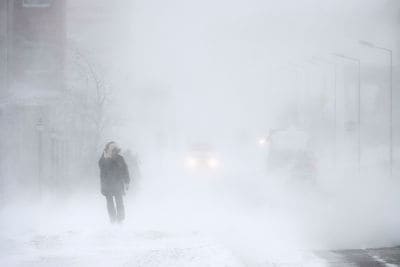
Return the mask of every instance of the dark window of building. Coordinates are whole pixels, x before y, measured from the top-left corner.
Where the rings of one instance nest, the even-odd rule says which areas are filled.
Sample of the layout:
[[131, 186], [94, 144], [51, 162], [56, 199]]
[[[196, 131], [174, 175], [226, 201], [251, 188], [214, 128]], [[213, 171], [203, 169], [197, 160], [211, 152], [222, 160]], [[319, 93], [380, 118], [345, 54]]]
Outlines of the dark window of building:
[[48, 7], [52, 4], [53, 0], [23, 0], [23, 7], [30, 8], [43, 8]]

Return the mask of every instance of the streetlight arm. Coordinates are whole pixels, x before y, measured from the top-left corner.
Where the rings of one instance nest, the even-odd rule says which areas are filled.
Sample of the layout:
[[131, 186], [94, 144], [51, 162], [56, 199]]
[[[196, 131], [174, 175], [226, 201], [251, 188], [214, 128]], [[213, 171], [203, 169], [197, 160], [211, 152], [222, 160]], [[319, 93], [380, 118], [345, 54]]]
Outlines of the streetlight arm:
[[360, 40], [359, 43], [359, 44], [372, 48], [383, 50], [387, 52], [392, 53], [392, 50], [388, 48], [384, 47], [378, 46], [370, 42], [364, 40]]
[[333, 55], [337, 57], [343, 58], [344, 59], [351, 60], [359, 63], [357, 64], [360, 64], [360, 59], [352, 57], [347, 56], [342, 54], [338, 54], [334, 53]]

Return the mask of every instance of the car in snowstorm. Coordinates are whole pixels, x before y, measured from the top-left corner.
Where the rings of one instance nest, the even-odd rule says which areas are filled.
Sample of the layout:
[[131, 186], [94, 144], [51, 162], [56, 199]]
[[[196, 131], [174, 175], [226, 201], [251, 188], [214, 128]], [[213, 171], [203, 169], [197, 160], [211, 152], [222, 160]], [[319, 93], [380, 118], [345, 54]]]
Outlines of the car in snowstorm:
[[317, 173], [317, 164], [315, 154], [310, 145], [310, 140], [309, 135], [305, 131], [293, 128], [287, 129], [278, 129], [270, 130], [268, 136], [259, 140], [259, 144], [267, 148], [267, 171], [271, 173], [283, 172], [291, 178], [313, 181], [315, 180]]
[[210, 170], [210, 171], [218, 169], [220, 166], [220, 160], [212, 146], [207, 144], [197, 144], [192, 146], [188, 151], [185, 156], [185, 165], [187, 169], [192, 170]]

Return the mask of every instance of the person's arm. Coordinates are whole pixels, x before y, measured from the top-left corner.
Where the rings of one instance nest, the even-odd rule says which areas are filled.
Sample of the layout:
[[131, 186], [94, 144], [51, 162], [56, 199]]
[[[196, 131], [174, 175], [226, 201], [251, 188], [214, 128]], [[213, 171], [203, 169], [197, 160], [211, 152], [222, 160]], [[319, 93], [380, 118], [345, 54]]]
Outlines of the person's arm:
[[104, 189], [103, 186], [105, 178], [104, 163], [104, 158], [102, 155], [98, 162], [98, 164], [100, 172], [100, 190], [103, 195], [105, 195]]
[[100, 157], [99, 161], [98, 162], [99, 169], [100, 173], [100, 178], [102, 179], [104, 175], [103, 166], [103, 157]]
[[130, 176], [129, 172], [128, 167], [123, 157], [121, 155], [121, 162], [123, 175], [122, 176], [123, 180], [126, 185], [129, 185], [130, 181]]

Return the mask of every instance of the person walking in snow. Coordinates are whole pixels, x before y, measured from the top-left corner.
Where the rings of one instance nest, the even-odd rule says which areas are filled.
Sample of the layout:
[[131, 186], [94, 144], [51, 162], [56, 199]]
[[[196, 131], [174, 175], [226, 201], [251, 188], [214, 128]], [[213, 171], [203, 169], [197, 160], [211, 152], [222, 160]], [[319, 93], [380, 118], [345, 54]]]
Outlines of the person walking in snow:
[[129, 171], [124, 159], [120, 154], [120, 149], [114, 141], [107, 143], [98, 163], [99, 164], [100, 172], [101, 193], [106, 197], [108, 214], [111, 222], [114, 223], [123, 221], [125, 217], [125, 212], [123, 200], [123, 196], [125, 195], [125, 190], [128, 190], [130, 181]]

